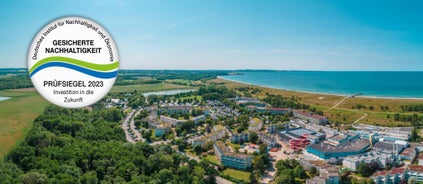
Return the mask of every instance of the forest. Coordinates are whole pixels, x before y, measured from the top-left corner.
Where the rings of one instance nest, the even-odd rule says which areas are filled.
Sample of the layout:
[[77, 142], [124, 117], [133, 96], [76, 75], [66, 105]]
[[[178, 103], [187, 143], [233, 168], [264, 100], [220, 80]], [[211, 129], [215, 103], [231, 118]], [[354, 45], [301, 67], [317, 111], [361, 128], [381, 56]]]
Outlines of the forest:
[[11, 68], [13, 69], [0, 69], [0, 90], [23, 88], [25, 88], [32, 87], [32, 83], [29, 79], [28, 74], [26, 69], [17, 69]]
[[123, 130], [119, 127], [119, 123], [123, 117], [123, 113], [119, 110], [114, 108], [108, 109], [66, 109], [50, 105], [34, 122], [33, 126], [23, 142], [13, 149], [0, 164], [0, 183], [60, 183], [67, 184], [80, 183], [84, 184], [107, 183], [214, 183], [217, 172], [214, 168], [203, 162], [198, 163], [181, 154], [176, 153], [170, 145], [158, 145], [154, 146], [141, 142], [136, 144], [126, 143]]

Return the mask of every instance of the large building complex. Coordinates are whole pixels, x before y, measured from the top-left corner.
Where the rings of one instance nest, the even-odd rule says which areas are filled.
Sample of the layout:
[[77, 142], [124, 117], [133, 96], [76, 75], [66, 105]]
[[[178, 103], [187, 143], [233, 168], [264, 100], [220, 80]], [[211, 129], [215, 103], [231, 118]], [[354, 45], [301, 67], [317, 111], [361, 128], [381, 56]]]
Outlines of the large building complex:
[[340, 159], [344, 158], [348, 156], [360, 154], [366, 152], [370, 147], [370, 142], [368, 139], [358, 138], [360, 139], [353, 140], [344, 144], [336, 146], [329, 144], [325, 143], [321, 143], [313, 144], [307, 147], [306, 150], [307, 153], [312, 154], [320, 158], [321, 159]]
[[312, 112], [310, 112], [302, 110], [293, 110], [293, 113], [295, 117], [302, 119], [304, 119], [312, 123], [319, 124], [326, 124], [328, 121], [327, 117], [315, 114]]
[[234, 153], [229, 151], [228, 147], [222, 142], [218, 141], [213, 144], [214, 151], [216, 155], [222, 164], [223, 166], [242, 170], [245, 170], [251, 167], [252, 163], [252, 156], [248, 154]]
[[342, 163], [343, 167], [348, 169], [352, 171], [357, 171], [360, 163], [367, 163], [365, 164], [377, 163], [380, 169], [381, 168], [386, 168], [387, 165], [393, 163], [394, 159], [393, 155], [389, 154], [374, 152], [368, 152], [358, 156], [351, 156], [344, 159]]
[[370, 177], [375, 183], [376, 184], [392, 184], [407, 183], [410, 178], [416, 182], [423, 182], [423, 166], [417, 165], [409, 165], [408, 168], [395, 168], [389, 171], [378, 171], [375, 173]]

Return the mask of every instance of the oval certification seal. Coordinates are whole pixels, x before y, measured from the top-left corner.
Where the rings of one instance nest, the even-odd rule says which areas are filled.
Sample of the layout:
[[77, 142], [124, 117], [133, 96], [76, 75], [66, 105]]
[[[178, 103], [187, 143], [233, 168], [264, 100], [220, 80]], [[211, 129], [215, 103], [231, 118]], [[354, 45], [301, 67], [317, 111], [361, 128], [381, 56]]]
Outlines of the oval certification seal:
[[89, 19], [80, 17], [64, 17], [51, 22], [41, 29], [34, 39], [29, 49], [28, 60], [28, 65], [29, 75], [33, 84], [40, 94], [50, 102], [59, 106], [70, 108], [76, 108], [88, 106], [95, 103], [106, 95], [113, 85], [117, 76], [119, 65], [117, 48], [112, 38], [104, 28], [97, 23]]

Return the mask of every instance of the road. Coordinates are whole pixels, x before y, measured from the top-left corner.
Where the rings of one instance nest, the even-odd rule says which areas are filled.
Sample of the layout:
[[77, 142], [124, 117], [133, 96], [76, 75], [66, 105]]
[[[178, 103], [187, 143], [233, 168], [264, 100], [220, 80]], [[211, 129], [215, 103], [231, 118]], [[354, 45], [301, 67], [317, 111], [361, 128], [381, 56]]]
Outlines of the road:
[[141, 141], [145, 142], [145, 141], [142, 137], [141, 133], [137, 130], [136, 129], [134, 119], [137, 115], [139, 115], [142, 109], [143, 108], [139, 108], [133, 116], [131, 117], [129, 127], [130, 125], [130, 128], [135, 135], [133, 136], [135, 136], [135, 140], [136, 142]]
[[128, 130], [128, 123], [132, 118], [134, 114], [137, 111], [134, 109], [126, 116], [121, 125], [121, 127], [124, 131], [125, 133], [126, 140], [131, 143], [135, 143], [136, 141], [132, 139]]
[[223, 178], [219, 176], [216, 176], [216, 183], [219, 184], [231, 184], [234, 183], [230, 181]]

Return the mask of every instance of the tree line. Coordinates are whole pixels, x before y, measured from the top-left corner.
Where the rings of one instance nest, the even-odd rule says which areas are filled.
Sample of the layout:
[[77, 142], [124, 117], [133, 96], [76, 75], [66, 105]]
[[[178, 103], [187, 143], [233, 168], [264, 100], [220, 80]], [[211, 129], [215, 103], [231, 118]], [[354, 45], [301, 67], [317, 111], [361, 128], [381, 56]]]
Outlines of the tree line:
[[54, 106], [49, 106], [42, 115], [36, 118], [32, 127], [24, 141], [11, 151], [5, 158], [4, 162], [0, 162], [0, 183], [91, 183], [193, 183], [214, 183], [216, 172], [214, 168], [205, 163], [198, 163], [181, 154], [176, 153], [174, 149], [169, 145], [152, 146], [142, 142], [135, 144], [127, 143], [123, 130], [118, 126], [123, 117], [122, 111], [114, 108], [108, 109], [66, 109]]

